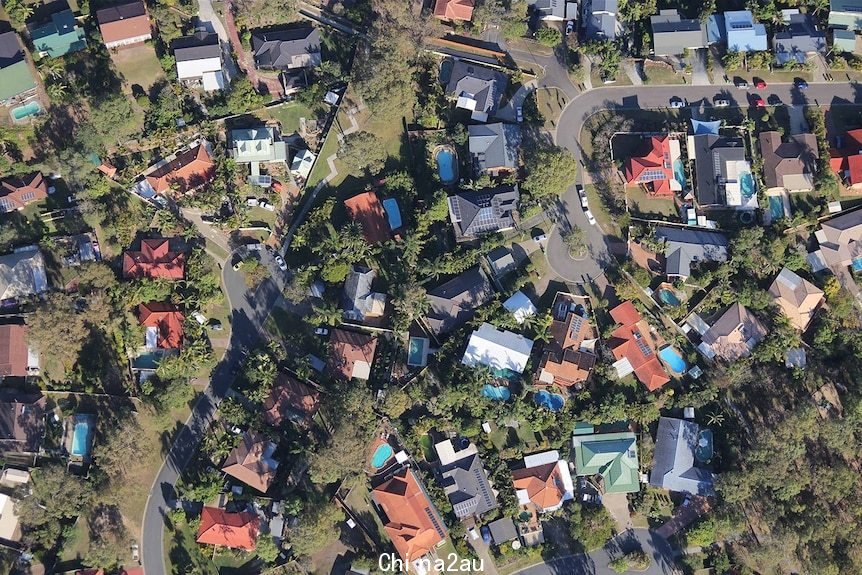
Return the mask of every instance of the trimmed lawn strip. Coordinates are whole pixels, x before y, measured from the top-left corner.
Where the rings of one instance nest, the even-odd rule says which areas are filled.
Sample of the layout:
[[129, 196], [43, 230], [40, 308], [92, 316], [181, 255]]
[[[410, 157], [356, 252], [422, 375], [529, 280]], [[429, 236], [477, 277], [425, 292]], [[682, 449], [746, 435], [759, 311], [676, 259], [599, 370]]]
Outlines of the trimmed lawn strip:
[[650, 85], [668, 85], [685, 84], [688, 76], [681, 73], [677, 73], [668, 67], [664, 66], [644, 66], [644, 83]]
[[651, 197], [639, 186], [626, 187], [626, 193], [629, 200], [629, 207], [633, 216], [648, 219], [656, 219], [673, 218], [678, 216], [673, 199], [663, 199]]

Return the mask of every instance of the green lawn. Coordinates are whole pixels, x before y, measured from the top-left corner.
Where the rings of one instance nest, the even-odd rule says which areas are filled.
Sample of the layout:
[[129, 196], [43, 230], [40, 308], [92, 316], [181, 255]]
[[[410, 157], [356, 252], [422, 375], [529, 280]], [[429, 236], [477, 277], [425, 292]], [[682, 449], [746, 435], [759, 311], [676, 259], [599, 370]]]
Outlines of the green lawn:
[[588, 202], [591, 212], [605, 232], [613, 233], [620, 236], [619, 228], [615, 220], [608, 211], [597, 190], [595, 185], [590, 184], [585, 186], [584, 188], [588, 198]]
[[164, 78], [164, 72], [156, 56], [155, 51], [151, 44], [147, 43], [138, 46], [128, 47], [111, 54], [112, 59], [119, 72], [129, 86], [139, 86], [147, 92], [153, 84]]
[[648, 219], [658, 219], [673, 218], [678, 216], [678, 214], [673, 200], [656, 198], [649, 196], [642, 187], [627, 187], [626, 190], [630, 211], [633, 216]]
[[[621, 66], [615, 77], [615, 82], [607, 84], [610, 86], [631, 86], [632, 84], [626, 73]], [[605, 85], [602, 79], [601, 79], [599, 70], [597, 66], [593, 65], [591, 69], [591, 79], [593, 87], [600, 87]]]
[[202, 575], [218, 575], [219, 571], [210, 558], [211, 548], [203, 547], [197, 544], [195, 535], [187, 521], [182, 520], [172, 529], [165, 526], [165, 545], [166, 555], [165, 562], [171, 575], [185, 575], [189, 573], [196, 573]]
[[677, 84], [681, 84], [685, 83], [686, 74], [681, 73], [677, 73], [668, 66], [644, 66], [644, 84], [662, 84], [666, 85]]
[[269, 119], [278, 121], [281, 125], [281, 131], [285, 134], [289, 134], [299, 131], [300, 118], [304, 117], [308, 119], [314, 118], [315, 116], [311, 109], [299, 102], [295, 101], [277, 107], [273, 107], [259, 112], [260, 117], [265, 120]]
[[538, 88], [536, 94], [538, 111], [545, 120], [545, 130], [553, 130], [555, 128], [563, 109], [569, 101], [561, 90], [553, 88]]

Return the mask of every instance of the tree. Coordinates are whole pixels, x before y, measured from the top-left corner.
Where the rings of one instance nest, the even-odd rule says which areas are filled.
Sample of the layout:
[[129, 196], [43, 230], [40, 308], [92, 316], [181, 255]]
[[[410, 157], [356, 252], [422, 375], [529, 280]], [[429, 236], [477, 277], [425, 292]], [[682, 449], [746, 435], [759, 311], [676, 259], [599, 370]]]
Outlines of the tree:
[[558, 196], [565, 192], [575, 179], [577, 171], [576, 162], [568, 151], [556, 146], [541, 146], [526, 155], [525, 166], [528, 175], [524, 181], [521, 189], [529, 194], [532, 199], [536, 201], [546, 197]]
[[562, 237], [571, 257], [576, 258], [581, 258], [585, 255], [587, 247], [585, 242], [583, 229], [579, 228], [574, 228], [568, 232]]
[[63, 292], [50, 292], [38, 306], [28, 322], [28, 337], [32, 346], [38, 349], [43, 356], [59, 363], [67, 373], [76, 363], [82, 348], [89, 335], [84, 315], [76, 311], [74, 297]]
[[260, 559], [266, 563], [273, 563], [278, 557], [280, 550], [276, 544], [272, 536], [268, 534], [264, 534], [259, 536], [256, 543], [255, 552]]
[[602, 506], [597, 507], [589, 506], [584, 506], [574, 501], [568, 508], [569, 527], [572, 538], [581, 543], [587, 551], [601, 547], [613, 536], [613, 520], [606, 508]]
[[397, 286], [393, 299], [394, 316], [393, 321], [393, 328], [397, 331], [405, 331], [417, 319], [426, 313], [430, 305], [426, 290], [417, 282], [411, 279], [405, 283]]
[[356, 426], [349, 422], [345, 422], [336, 428], [327, 445], [310, 455], [309, 477], [315, 484], [323, 486], [331, 484], [348, 475], [352, 475], [360, 472], [365, 461], [365, 453], [367, 437]]
[[537, 41], [542, 44], [549, 47], [555, 47], [561, 42], [562, 36], [558, 28], [552, 27], [543, 27], [538, 30], [535, 35]]
[[258, 287], [269, 275], [269, 271], [267, 267], [258, 261], [255, 257], [249, 256], [243, 260], [243, 269], [245, 276], [245, 282], [248, 287], [254, 289]]
[[315, 325], [321, 325], [336, 326], [341, 322], [343, 315], [343, 310], [335, 304], [331, 303], [322, 303], [324, 304], [312, 306], [313, 312], [311, 317], [312, 321]]
[[94, 499], [94, 492], [91, 484], [77, 476], [68, 474], [62, 465], [48, 465], [32, 471], [31, 495], [15, 502], [15, 510], [23, 527], [25, 540], [48, 550], [53, 547], [60, 535], [61, 523], [87, 512]]
[[142, 453], [141, 439], [143, 432], [136, 418], [129, 417], [125, 419], [122, 427], [111, 427], [102, 441], [97, 442], [94, 451], [94, 456], [100, 467], [112, 480], [124, 477], [130, 465], [134, 465], [139, 459]]
[[722, 57], [722, 64], [727, 71], [736, 71], [742, 68], [744, 60], [744, 53], [735, 51], [729, 51]]
[[344, 520], [344, 515], [341, 509], [335, 505], [328, 502], [319, 502], [303, 512], [299, 517], [299, 525], [291, 530], [290, 539], [293, 552], [299, 556], [310, 556], [325, 548], [338, 537], [339, 531], [337, 525]]
[[345, 136], [338, 153], [338, 158], [347, 165], [350, 170], [355, 173], [375, 174], [382, 170], [388, 156], [383, 142], [377, 135], [364, 131], [359, 131]]

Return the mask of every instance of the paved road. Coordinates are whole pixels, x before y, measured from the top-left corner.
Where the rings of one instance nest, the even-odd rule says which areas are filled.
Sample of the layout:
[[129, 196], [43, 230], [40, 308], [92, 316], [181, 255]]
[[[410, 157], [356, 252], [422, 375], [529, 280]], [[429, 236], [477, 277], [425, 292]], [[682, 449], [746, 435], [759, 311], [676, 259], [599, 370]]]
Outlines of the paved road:
[[518, 575], [616, 575], [615, 571], [607, 566], [612, 558], [618, 557], [632, 550], [641, 549], [651, 558], [649, 569], [637, 572], [643, 575], [669, 575], [674, 572], [673, 552], [667, 541], [652, 531], [645, 529], [632, 529], [624, 532], [613, 539], [604, 547], [588, 553], [553, 559], [543, 563], [517, 571]]

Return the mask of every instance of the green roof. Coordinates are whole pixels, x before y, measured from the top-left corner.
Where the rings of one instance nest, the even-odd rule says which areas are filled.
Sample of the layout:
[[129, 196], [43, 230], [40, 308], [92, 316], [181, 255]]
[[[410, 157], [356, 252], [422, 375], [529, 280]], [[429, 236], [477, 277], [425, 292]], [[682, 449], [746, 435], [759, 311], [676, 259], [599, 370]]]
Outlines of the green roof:
[[840, 52], [854, 52], [856, 45], [856, 34], [851, 30], [843, 30], [837, 29], [833, 31], [833, 49]]
[[830, 0], [830, 11], [828, 21], [829, 26], [833, 28], [856, 30], [862, 30], [862, 15], [859, 11], [856, 0]]
[[630, 432], [586, 435], [574, 435], [573, 440], [573, 450], [575, 458], [576, 473], [578, 476], [599, 475], [603, 476], [605, 493], [626, 493], [639, 491], [639, 469], [635, 434]]
[[30, 36], [36, 52], [45, 52], [50, 57], [57, 57], [86, 48], [85, 31], [76, 25], [73, 13], [69, 9], [51, 15], [51, 22], [30, 28]]
[[35, 88], [36, 84], [35, 80], [26, 61], [20, 61], [4, 68], [0, 69], [0, 101], [3, 101]]

